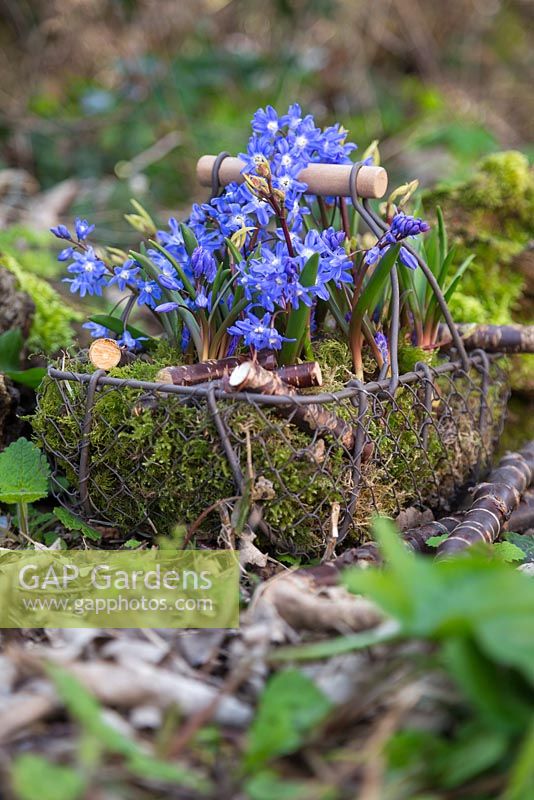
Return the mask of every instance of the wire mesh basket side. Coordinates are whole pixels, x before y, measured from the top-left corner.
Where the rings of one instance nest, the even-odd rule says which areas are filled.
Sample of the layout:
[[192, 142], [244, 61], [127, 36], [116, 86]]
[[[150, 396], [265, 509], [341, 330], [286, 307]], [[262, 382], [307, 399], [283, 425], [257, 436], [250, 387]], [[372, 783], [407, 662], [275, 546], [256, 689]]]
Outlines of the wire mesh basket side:
[[[214, 386], [193, 391], [164, 391], [160, 385], [95, 377], [61, 373], [47, 382], [39, 398], [36, 432], [52, 459], [58, 500], [94, 524], [116, 527], [129, 535], [163, 533], [179, 522], [190, 523], [204, 515], [198, 534], [213, 537], [220, 528], [221, 516], [228, 521], [237, 496], [245, 496], [261, 525], [261, 532], [287, 550], [309, 552], [322, 547], [332, 528], [335, 510], [342, 536], [361, 530], [375, 511], [395, 515], [408, 504], [443, 509], [466, 483], [477, 478], [490, 462], [494, 444], [502, 426], [507, 396], [506, 382], [501, 369], [484, 354], [474, 354], [467, 372], [459, 362], [441, 371], [420, 364], [416, 373], [401, 377], [398, 391], [389, 390], [387, 382], [348, 387], [340, 392], [320, 396], [323, 403], [351, 426], [355, 437], [349, 448], [322, 430], [303, 431], [295, 423], [295, 411], [302, 402], [310, 403], [310, 397], [286, 398], [285, 410], [271, 398], [253, 395], [230, 397]], [[70, 481], [67, 489], [62, 474]]]

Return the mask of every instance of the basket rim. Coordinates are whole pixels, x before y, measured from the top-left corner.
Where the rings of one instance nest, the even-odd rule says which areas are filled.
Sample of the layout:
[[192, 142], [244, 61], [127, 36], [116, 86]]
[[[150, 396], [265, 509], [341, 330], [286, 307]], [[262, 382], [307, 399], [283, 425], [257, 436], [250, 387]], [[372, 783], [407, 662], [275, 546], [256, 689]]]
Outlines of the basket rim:
[[[194, 386], [184, 386], [108, 376], [101, 373], [95, 382], [102, 386], [128, 387], [166, 394], [173, 394], [197, 398], [213, 397], [218, 400], [233, 402], [245, 401], [264, 405], [279, 406], [300, 404], [329, 403], [356, 397], [362, 392], [373, 395], [389, 389], [390, 385], [390, 378], [364, 383], [356, 379], [348, 381], [343, 389], [332, 392], [325, 392], [306, 395], [271, 395], [246, 392], [226, 392], [215, 381], [210, 384], [201, 384]], [[426, 364], [416, 365], [416, 369], [399, 375], [399, 386], [408, 385], [421, 381], [429, 380], [429, 373], [435, 376], [458, 371], [466, 373], [464, 361], [458, 358], [453, 360], [448, 359], [444, 363], [434, 367]], [[94, 379], [95, 373], [83, 373], [58, 369], [50, 365], [47, 371], [48, 376], [56, 381], [87, 383]], [[473, 350], [468, 356], [469, 367], [486, 369], [489, 363], [496, 361], [503, 357], [501, 353], [487, 353], [481, 350]]]

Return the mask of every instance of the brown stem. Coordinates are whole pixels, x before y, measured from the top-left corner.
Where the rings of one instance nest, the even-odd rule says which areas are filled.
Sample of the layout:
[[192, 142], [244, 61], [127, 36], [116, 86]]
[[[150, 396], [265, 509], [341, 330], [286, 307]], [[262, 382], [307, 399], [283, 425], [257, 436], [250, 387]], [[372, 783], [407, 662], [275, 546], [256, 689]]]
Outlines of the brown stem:
[[[318, 431], [329, 434], [340, 441], [349, 451], [354, 447], [354, 431], [345, 421], [322, 405], [317, 403], [301, 404], [296, 402], [283, 406], [275, 406], [277, 413], [288, 418], [298, 427], [312, 434]], [[296, 390], [281, 379], [278, 374], [267, 371], [255, 362], [248, 361], [235, 368], [227, 383], [227, 390], [232, 392], [243, 391], [254, 393], [298, 398]]]
[[347, 241], [350, 240], [350, 223], [347, 204], [345, 198], [340, 198], [340, 211], [343, 229], [347, 238]]

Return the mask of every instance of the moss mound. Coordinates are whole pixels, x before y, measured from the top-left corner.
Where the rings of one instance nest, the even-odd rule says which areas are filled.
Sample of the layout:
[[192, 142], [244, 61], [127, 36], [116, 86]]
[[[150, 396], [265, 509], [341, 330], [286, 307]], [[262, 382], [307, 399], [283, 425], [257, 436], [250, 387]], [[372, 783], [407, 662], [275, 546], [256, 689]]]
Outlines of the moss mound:
[[82, 319], [82, 315], [66, 303], [47, 281], [27, 271], [11, 255], [2, 255], [0, 259], [0, 265], [15, 275], [21, 290], [27, 293], [32, 299], [35, 305], [35, 313], [32, 323], [28, 340], [28, 348], [32, 351], [49, 355], [56, 354], [60, 349], [70, 347], [74, 340], [73, 322]]
[[523, 154], [515, 150], [490, 155], [480, 162], [469, 180], [453, 186], [438, 186], [435, 190], [425, 193], [424, 202], [426, 208], [435, 208], [438, 204], [443, 210], [448, 230], [458, 249], [458, 261], [474, 252], [477, 258], [462, 280], [461, 293], [455, 294], [451, 301], [451, 310], [455, 318], [461, 321], [503, 324], [511, 321], [523, 284], [523, 278], [511, 268], [512, 261], [534, 236], [534, 171]]
[[[129, 387], [103, 387], [96, 393], [90, 437], [90, 475], [88, 485], [92, 508], [89, 518], [115, 527], [125, 533], [166, 534], [178, 523], [193, 523], [210, 505], [219, 504], [203, 521], [198, 533], [213, 544], [217, 537], [231, 507], [223, 501], [236, 495], [232, 473], [204, 397], [165, 395]], [[262, 509], [264, 522], [269, 526], [277, 550], [309, 554], [321, 552], [330, 529], [333, 504], [346, 508], [353, 483], [353, 465], [345, 450], [326, 436], [307, 434], [269, 407], [222, 399], [217, 405], [244, 475], [250, 479], [251, 497]], [[434, 505], [447, 499], [467, 479], [480, 454], [482, 438], [472, 424], [480, 398], [473, 391], [473, 408], [467, 413], [465, 403], [471, 403], [466, 387], [448, 378], [436, 382], [436, 398], [445, 398], [447, 414], [427, 416], [421, 401], [425, 392], [421, 386], [402, 388], [394, 397], [370, 397], [369, 436], [374, 445], [373, 455], [364, 462], [352, 536], [355, 540], [374, 512], [394, 515], [409, 501]], [[45, 380], [33, 424], [38, 439], [73, 485], [77, 487], [81, 434], [87, 385]], [[342, 385], [341, 363], [348, 363], [342, 344], [326, 341], [315, 348], [330, 382], [323, 390], [335, 391]], [[114, 377], [151, 381], [161, 366], [177, 360], [168, 352], [149, 363], [140, 360], [111, 372]], [[348, 399], [335, 401], [335, 413], [356, 423], [356, 409]], [[90, 366], [75, 360], [65, 368], [88, 373]], [[421, 449], [422, 430], [426, 424], [428, 439], [426, 450]], [[494, 425], [487, 431], [485, 444], [490, 446]]]

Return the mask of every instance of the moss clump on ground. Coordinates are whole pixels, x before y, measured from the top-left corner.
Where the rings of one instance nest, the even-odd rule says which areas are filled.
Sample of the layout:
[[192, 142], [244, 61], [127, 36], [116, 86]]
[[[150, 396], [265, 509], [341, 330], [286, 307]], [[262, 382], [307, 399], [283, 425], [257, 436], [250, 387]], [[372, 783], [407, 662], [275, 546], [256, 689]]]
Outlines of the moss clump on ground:
[[15, 275], [20, 288], [30, 296], [35, 305], [35, 312], [31, 327], [27, 345], [30, 351], [50, 355], [55, 354], [58, 350], [71, 346], [74, 340], [73, 322], [81, 319], [82, 315], [66, 303], [47, 281], [23, 269], [15, 258], [0, 254], [0, 265]]
[[[191, 523], [211, 505], [235, 495], [233, 476], [204, 398], [147, 393], [141, 389], [104, 387], [96, 394], [90, 438], [91, 469], [89, 487], [94, 519], [114, 526], [124, 533], [166, 534], [178, 523]], [[352, 462], [339, 444], [325, 436], [307, 434], [266, 406], [222, 400], [218, 407], [245, 476], [252, 476], [252, 487], [263, 485], [263, 518], [272, 531], [276, 549], [313, 555], [321, 552], [330, 529], [333, 503], [346, 507], [352, 487]], [[476, 464], [481, 441], [468, 414], [463, 421], [458, 402], [463, 387], [450, 378], [441, 387], [440, 378], [436, 385], [435, 405], [448, 409], [442, 419], [435, 412], [428, 418], [421, 403], [424, 391], [421, 385], [402, 388], [394, 398], [372, 396], [369, 411], [369, 435], [375, 449], [363, 467], [362, 481], [355, 517], [354, 540], [375, 511], [393, 515], [409, 502], [434, 504], [452, 494]], [[45, 380], [33, 424], [38, 439], [76, 488], [86, 385]], [[324, 341], [315, 348], [324, 372], [331, 380], [321, 391], [336, 391], [343, 384], [340, 368], [348, 362], [341, 342]], [[150, 363], [140, 360], [110, 373], [117, 377], [152, 381], [160, 367], [178, 359], [168, 352]], [[216, 510], [208, 515], [198, 530], [207, 542], [215, 543], [220, 530], [220, 516]], [[331, 405], [337, 414], [356, 423], [357, 411], [348, 398]], [[420, 447], [422, 427], [426, 422], [430, 430], [426, 452]], [[87, 364], [73, 361], [65, 368], [74, 371], [89, 371]]]
[[442, 209], [451, 239], [456, 245], [458, 263], [472, 252], [477, 257], [462, 279], [461, 292], [457, 292], [451, 300], [451, 312], [458, 321], [504, 324], [511, 321], [523, 284], [523, 278], [510, 268], [515, 256], [522, 251], [534, 234], [534, 171], [523, 154], [513, 150], [488, 156], [479, 163], [471, 179], [454, 186], [440, 186], [424, 195], [425, 208], [430, 209], [439, 205]]

